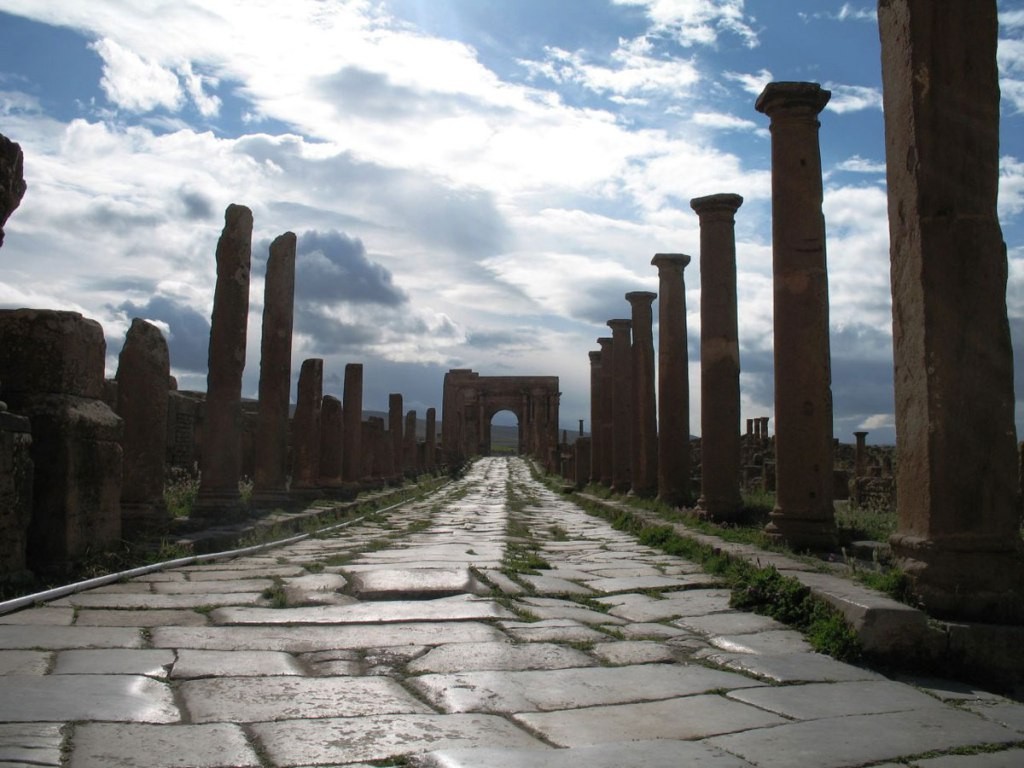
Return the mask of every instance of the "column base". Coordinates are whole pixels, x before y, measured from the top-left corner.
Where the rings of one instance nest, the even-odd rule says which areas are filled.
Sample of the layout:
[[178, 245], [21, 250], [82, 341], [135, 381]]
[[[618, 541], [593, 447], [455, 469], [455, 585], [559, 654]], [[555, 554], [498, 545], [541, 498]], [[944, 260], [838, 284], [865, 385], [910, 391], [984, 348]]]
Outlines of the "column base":
[[799, 518], [776, 507], [770, 514], [770, 519], [763, 532], [771, 539], [784, 543], [796, 551], [824, 551], [835, 550], [838, 546], [838, 538], [834, 520], [831, 516], [827, 518]]
[[251, 509], [258, 510], [286, 509], [293, 505], [294, 501], [286, 489], [261, 489], [254, 490], [250, 502]]
[[236, 521], [248, 517], [248, 511], [243, 504], [238, 489], [235, 487], [222, 489], [201, 489], [192, 507], [190, 518], [195, 519], [207, 520], [213, 522], [223, 522]]
[[122, 536], [127, 539], [143, 535], [164, 533], [168, 531], [170, 526], [170, 521], [167, 510], [162, 503], [154, 502], [138, 502], [122, 501], [120, 505], [121, 513]]
[[742, 498], [738, 496], [734, 499], [709, 497], [702, 494], [696, 502], [696, 509], [709, 520], [717, 522], [736, 522], [742, 517]]
[[890, 545], [898, 567], [910, 578], [915, 593], [929, 614], [933, 617], [1002, 624], [1024, 624], [1024, 547], [1018, 537], [978, 537], [960, 536], [934, 540], [897, 533], [890, 538]]

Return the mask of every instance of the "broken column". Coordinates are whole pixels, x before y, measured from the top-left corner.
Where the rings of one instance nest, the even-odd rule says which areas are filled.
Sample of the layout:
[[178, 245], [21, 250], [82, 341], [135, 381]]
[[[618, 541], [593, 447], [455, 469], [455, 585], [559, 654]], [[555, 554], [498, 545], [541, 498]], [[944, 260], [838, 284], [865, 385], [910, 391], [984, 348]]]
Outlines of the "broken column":
[[13, 211], [18, 207], [26, 191], [27, 187], [24, 177], [24, 166], [23, 153], [20, 145], [0, 134], [0, 247], [4, 239], [4, 225]]
[[320, 463], [321, 421], [323, 369], [323, 360], [314, 358], [303, 361], [300, 370], [296, 406], [292, 421], [292, 458], [291, 491], [306, 492], [319, 487]]
[[201, 517], [238, 516], [243, 512], [238, 484], [241, 473], [241, 388], [245, 361], [253, 219], [251, 211], [243, 206], [232, 204], [225, 211], [225, 225], [216, 248], [217, 275], [211, 324], [208, 365], [208, 378], [200, 462], [201, 480], [193, 515]]
[[659, 275], [659, 320], [658, 387], [660, 402], [658, 413], [658, 498], [667, 505], [675, 507], [690, 505], [691, 500], [690, 477], [688, 347], [686, 317], [684, 270], [691, 260], [690, 255], [662, 253], [654, 256], [651, 263], [657, 267]]
[[828, 297], [818, 117], [831, 95], [816, 83], [794, 82], [770, 82], [756, 100], [756, 109], [769, 117], [772, 142], [772, 187], [776, 456], [776, 504], [765, 530], [768, 535], [784, 541], [795, 549], [829, 549], [837, 544], [833, 505], [833, 450]]
[[742, 504], [739, 485], [741, 460], [740, 429], [740, 368], [738, 334], [736, 259], [734, 217], [744, 198], [735, 194], [717, 194], [691, 199], [690, 204], [700, 219], [701, 346], [701, 494], [697, 505], [713, 519], [726, 521], [738, 517]]
[[342, 403], [335, 397], [326, 394], [321, 400], [320, 421], [319, 476], [317, 484], [321, 489], [336, 489], [342, 485], [343, 418]]
[[253, 503], [260, 506], [276, 506], [287, 501], [287, 468], [291, 375], [291, 364], [295, 275], [296, 236], [288, 231], [274, 240], [270, 247], [266, 271], [262, 326], [258, 413], [256, 426]]
[[866, 447], [866, 437], [869, 432], [863, 431], [854, 432], [856, 442], [855, 446], [854, 475], [857, 478], [865, 477], [867, 473], [866, 470], [867, 454]]
[[1000, 97], [997, 58], [998, 21], [996, 0], [967, 3], [932, 3], [921, 0], [890, 0], [879, 4], [891, 254], [896, 431], [899, 460], [897, 477], [898, 527], [891, 540], [893, 552], [930, 614], [993, 622], [1024, 622], [1024, 563], [1016, 502], [1017, 472], [1013, 362], [1006, 304], [1007, 255], [997, 215]]
[[363, 386], [363, 364], [350, 363], [345, 366], [343, 401], [344, 442], [343, 449], [343, 479], [348, 482], [355, 482], [362, 479], [361, 433]]
[[426, 410], [425, 436], [425, 470], [432, 472], [436, 467], [436, 408], [432, 407]]
[[655, 397], [655, 367], [652, 324], [652, 304], [658, 294], [646, 291], [635, 291], [624, 294], [632, 309], [632, 367], [633, 381], [632, 446], [633, 460], [631, 468], [633, 493], [649, 498], [656, 495], [658, 486], [657, 461], [658, 445], [657, 428], [657, 407]]
[[399, 477], [403, 476], [405, 467], [404, 456], [403, 417], [404, 412], [403, 405], [403, 396], [399, 393], [390, 393], [389, 398], [388, 423], [389, 432], [388, 436], [392, 443], [391, 454], [393, 458], [394, 474]]
[[32, 516], [27, 535], [27, 567], [38, 574], [62, 574], [89, 552], [113, 546], [121, 540], [122, 420], [102, 401], [106, 344], [100, 324], [75, 312], [21, 309], [0, 311], [0, 380], [3, 386], [3, 397], [12, 412], [29, 419], [31, 426], [31, 461], [34, 466]]
[[591, 443], [589, 453], [591, 464], [587, 469], [587, 478], [579, 477], [580, 485], [587, 482], [596, 483], [600, 481], [600, 458], [602, 425], [601, 396], [601, 367], [602, 353], [598, 351], [590, 351], [588, 354], [590, 362], [590, 401]]
[[162, 529], [167, 522], [163, 498], [170, 371], [168, 347], [163, 335], [157, 327], [140, 318], [134, 318], [120, 353], [116, 376], [117, 386], [116, 412], [123, 420], [123, 475], [121, 491], [122, 533], [129, 537], [141, 531]]
[[632, 438], [632, 378], [631, 321], [627, 319], [613, 319], [606, 323], [612, 330], [611, 411], [612, 432], [611, 453], [611, 487], [616, 493], [625, 494], [631, 489]]

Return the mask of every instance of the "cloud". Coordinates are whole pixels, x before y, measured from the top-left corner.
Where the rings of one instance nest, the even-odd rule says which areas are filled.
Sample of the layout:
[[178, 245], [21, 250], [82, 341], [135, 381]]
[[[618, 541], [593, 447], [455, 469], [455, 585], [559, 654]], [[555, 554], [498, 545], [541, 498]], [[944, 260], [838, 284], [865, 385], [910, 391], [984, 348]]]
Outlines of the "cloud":
[[730, 114], [710, 112], [697, 112], [692, 115], [691, 120], [696, 124], [705, 127], [721, 130], [731, 130], [752, 131], [761, 128], [757, 124], [752, 121], [740, 118]]
[[886, 173], [886, 166], [884, 162], [877, 162], [855, 155], [839, 163], [835, 167], [836, 170], [849, 172], [878, 174], [877, 173]]
[[107, 98], [117, 106], [132, 112], [146, 112], [161, 107], [176, 112], [182, 105], [183, 95], [177, 75], [159, 64], [143, 58], [131, 50], [108, 38], [104, 38], [89, 45], [103, 59], [103, 76], [100, 84]]
[[745, 92], [754, 96], [759, 96], [766, 85], [774, 80], [774, 77], [770, 71], [766, 69], [762, 69], [756, 73], [742, 73], [730, 71], [723, 72], [723, 77], [728, 80], [738, 83]]
[[408, 296], [394, 285], [391, 272], [380, 264], [369, 260], [361, 240], [336, 231], [307, 231], [298, 236], [296, 260], [296, 303], [331, 304], [346, 302], [396, 306], [408, 302]]
[[[1018, 37], [1010, 38], [1001, 37], [998, 42], [997, 59], [1000, 76], [1000, 87], [1004, 103], [1010, 103], [1017, 114], [1024, 112], [1024, 41]], [[1024, 12], [1020, 12], [1023, 17]]]
[[1008, 218], [1014, 216], [1024, 211], [1024, 162], [1012, 156], [1001, 156], [999, 164], [1000, 172], [998, 200], [999, 217]]
[[882, 94], [879, 88], [831, 83], [826, 83], [825, 87], [832, 91], [831, 99], [825, 108], [838, 114], [860, 111], [866, 109], [882, 109]]
[[759, 46], [758, 34], [751, 24], [755, 21], [744, 12], [744, 0], [612, 0], [616, 5], [641, 6], [654, 25], [653, 32], [670, 35], [685, 47], [699, 45], [712, 46], [716, 44], [721, 33], [726, 32], [738, 36], [749, 49]]
[[835, 18], [840, 21], [852, 20], [870, 22], [877, 22], [877, 10], [874, 8], [855, 8], [851, 3], [844, 3]]

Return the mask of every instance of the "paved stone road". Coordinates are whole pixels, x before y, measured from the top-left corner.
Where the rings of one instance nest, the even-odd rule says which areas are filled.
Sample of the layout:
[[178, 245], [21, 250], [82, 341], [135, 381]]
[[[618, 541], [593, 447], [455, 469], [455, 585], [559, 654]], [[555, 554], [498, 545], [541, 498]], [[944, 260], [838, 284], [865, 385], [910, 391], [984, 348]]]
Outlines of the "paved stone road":
[[369, 763], [454, 768], [751, 766], [913, 765], [922, 768], [1024, 766], [1024, 705], [953, 683], [927, 680], [911, 685], [813, 653], [800, 636], [769, 619], [728, 609], [728, 591], [692, 564], [640, 545], [535, 483], [519, 459], [485, 459], [459, 481], [426, 499], [339, 532], [254, 556], [160, 572], [0, 617], [0, 766], [365, 766]]

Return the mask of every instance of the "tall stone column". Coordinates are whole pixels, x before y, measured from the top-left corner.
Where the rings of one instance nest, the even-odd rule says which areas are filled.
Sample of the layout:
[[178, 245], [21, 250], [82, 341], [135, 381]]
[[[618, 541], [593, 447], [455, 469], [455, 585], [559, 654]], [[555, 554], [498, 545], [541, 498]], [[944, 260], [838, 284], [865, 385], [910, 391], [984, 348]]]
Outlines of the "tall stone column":
[[390, 393], [389, 398], [388, 423], [389, 433], [388, 437], [392, 443], [392, 452], [395, 476], [402, 476], [404, 472], [404, 446], [403, 425], [404, 411], [402, 393]]
[[633, 461], [631, 469], [633, 493], [640, 496], [655, 497], [658, 487], [658, 465], [657, 408], [655, 396], [655, 361], [654, 357], [652, 304], [658, 294], [646, 291], [635, 291], [624, 294], [632, 309], [632, 364], [633, 382], [632, 447]]
[[891, 542], [894, 554], [929, 611], [941, 616], [997, 622], [1024, 622], [1024, 567], [1016, 502], [1017, 472], [1012, 348], [1006, 309], [1007, 254], [997, 216], [999, 169], [999, 79], [996, 57], [998, 26], [996, 0], [967, 3], [930, 3], [919, 0], [890, 0], [879, 4], [890, 226], [896, 430], [899, 459], [897, 486], [899, 523]]
[[343, 414], [342, 403], [335, 396], [325, 395], [321, 401], [320, 424], [319, 473], [318, 485], [322, 488], [336, 488], [342, 485], [343, 431]]
[[859, 478], [866, 476], [866, 464], [867, 460], [866, 447], [866, 437], [869, 432], [863, 431], [854, 432], [856, 442], [855, 449], [855, 460], [854, 477]]
[[117, 374], [117, 413], [124, 421], [122, 444], [123, 454], [123, 477], [121, 489], [121, 520], [123, 533], [130, 536], [142, 530], [165, 528], [167, 523], [163, 497], [170, 370], [168, 347], [161, 331], [155, 326], [139, 318], [134, 318], [120, 353]]
[[406, 473], [415, 476], [417, 472], [416, 449], [417, 442], [416, 435], [417, 411], [411, 410], [406, 414], [405, 421], [405, 427], [403, 449], [403, 462]]
[[598, 481], [603, 485], [611, 488], [612, 480], [612, 446], [614, 437], [612, 387], [614, 360], [613, 339], [609, 337], [601, 337], [596, 340], [600, 347], [602, 364], [599, 377], [600, 385], [599, 419], [600, 425], [600, 435], [599, 476]]
[[632, 378], [631, 321], [627, 319], [614, 319], [607, 322], [612, 331], [611, 404], [612, 438], [611, 446], [611, 487], [617, 493], [626, 494], [631, 487], [632, 421]]
[[200, 517], [235, 516], [242, 512], [238, 484], [241, 472], [241, 399], [242, 377], [245, 364], [253, 219], [251, 211], [243, 206], [232, 204], [225, 211], [225, 225], [216, 248], [217, 275], [210, 334], [207, 390], [200, 461], [201, 479], [193, 514]]
[[296, 408], [292, 421], [292, 472], [291, 487], [293, 491], [319, 488], [320, 464], [321, 425], [323, 363], [323, 359], [308, 359], [303, 361], [300, 371]]
[[766, 417], [760, 417], [759, 421], [760, 437], [763, 442], [768, 442], [769, 438], [768, 424], [769, 424], [770, 417], [764, 416]]
[[778, 82], [768, 84], [756, 101], [756, 109], [769, 117], [772, 142], [772, 188], [776, 453], [776, 504], [765, 532], [797, 549], [827, 549], [836, 545], [833, 503], [833, 438], [828, 299], [818, 115], [831, 96], [816, 83]]
[[600, 460], [602, 420], [601, 401], [601, 369], [602, 353], [598, 351], [590, 351], [588, 354], [590, 362], [590, 412], [591, 434], [590, 465], [587, 469], [587, 476], [578, 478], [579, 484], [584, 485], [588, 482], [595, 483], [600, 482]]
[[362, 477], [361, 433], [363, 388], [363, 364], [351, 363], [345, 366], [343, 401], [344, 442], [343, 447], [343, 480], [351, 482], [359, 481]]
[[690, 440], [688, 357], [684, 271], [691, 259], [689, 255], [664, 253], [655, 255], [651, 263], [657, 267], [659, 275], [659, 325], [658, 388], [660, 400], [658, 434], [658, 499], [672, 507], [686, 506], [691, 503], [690, 464]]
[[432, 472], [436, 467], [436, 408], [431, 407], [426, 410], [425, 422], [425, 469]]
[[701, 451], [702, 455], [701, 494], [698, 504], [713, 520], [734, 520], [739, 515], [742, 504], [739, 485], [741, 460], [740, 431], [740, 370], [737, 311], [736, 258], [734, 217], [744, 198], [735, 194], [717, 194], [691, 199], [690, 204], [700, 219], [701, 341]]
[[258, 413], [256, 431], [253, 503], [260, 506], [281, 504], [287, 499], [287, 459], [291, 381], [291, 365], [295, 276], [296, 236], [287, 231], [271, 243], [266, 272], [262, 326]]

